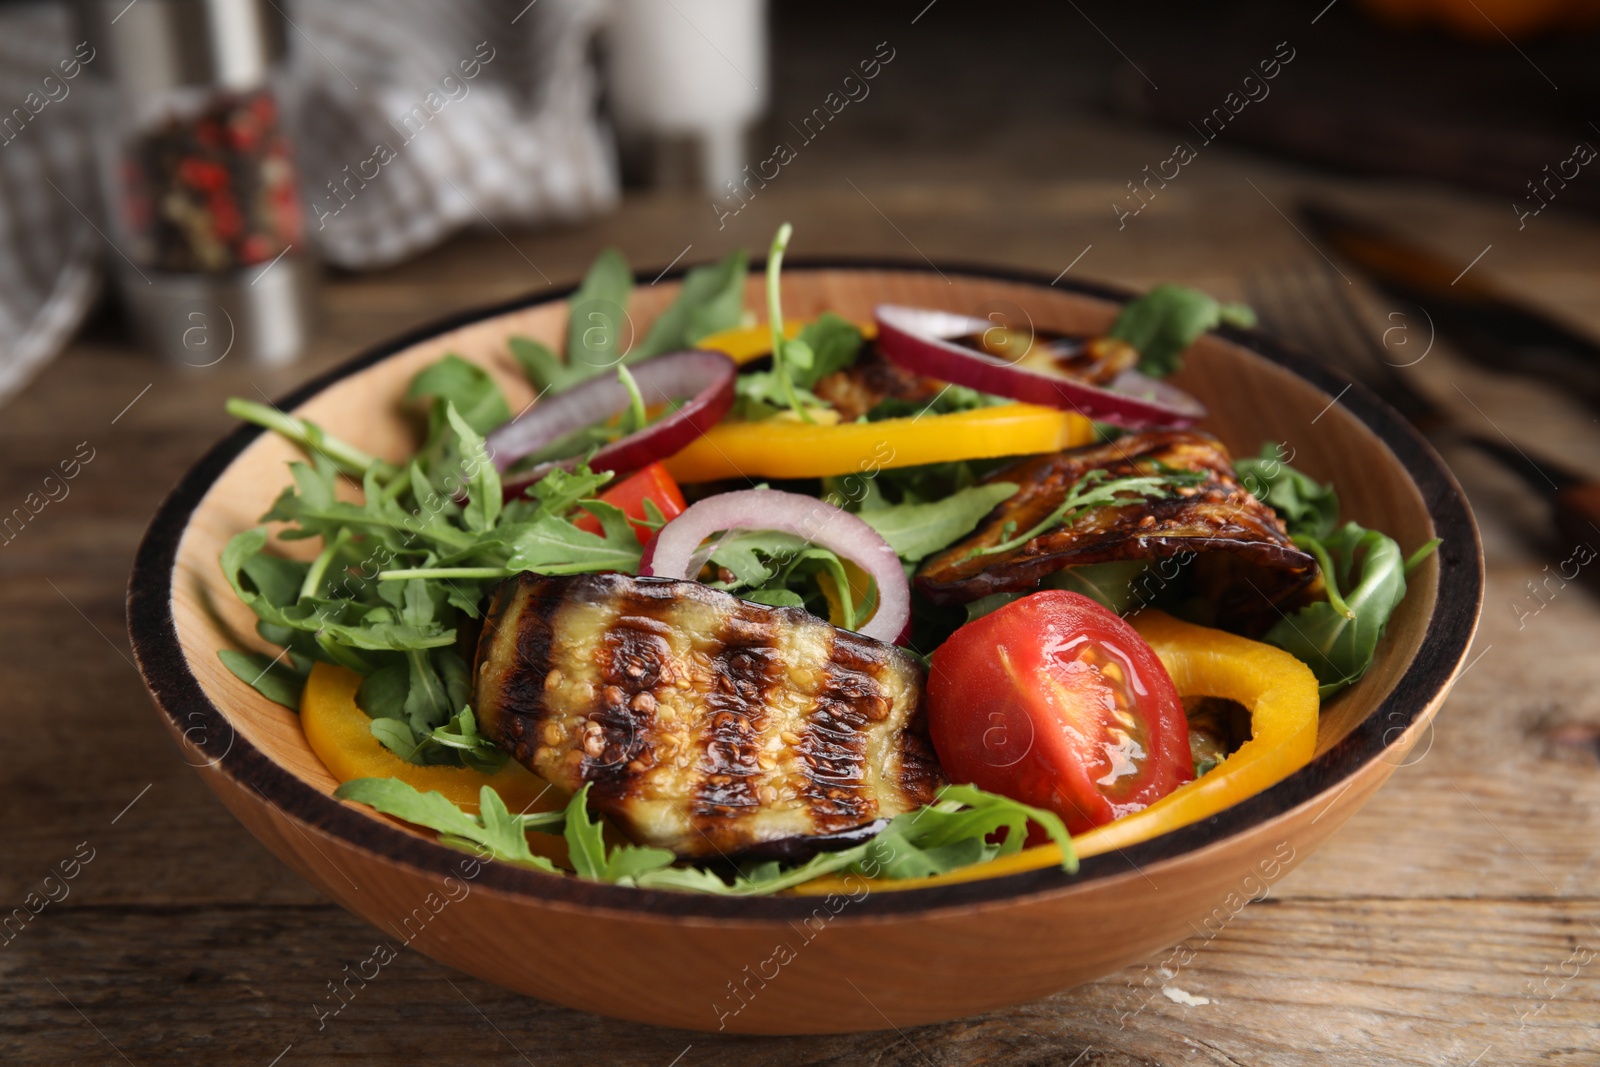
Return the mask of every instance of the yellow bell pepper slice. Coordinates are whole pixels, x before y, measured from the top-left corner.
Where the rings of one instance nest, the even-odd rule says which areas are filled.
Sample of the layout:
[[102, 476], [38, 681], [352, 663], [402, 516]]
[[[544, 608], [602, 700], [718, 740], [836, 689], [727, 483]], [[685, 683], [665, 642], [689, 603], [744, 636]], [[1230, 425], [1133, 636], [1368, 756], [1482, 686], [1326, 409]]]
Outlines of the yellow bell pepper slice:
[[[723, 421], [664, 463], [679, 482], [700, 482], [740, 477], [803, 478], [856, 474], [887, 468], [951, 461], [1052, 452], [1091, 443], [1095, 440], [1091, 421], [1077, 414], [1023, 403], [949, 414], [832, 425], [815, 425], [781, 417], [755, 423]], [[764, 324], [722, 331], [698, 341], [696, 347], [722, 351], [741, 364], [769, 354], [772, 347], [770, 328]], [[856, 324], [869, 339], [876, 335], [875, 323]], [[786, 321], [785, 336], [796, 336], [802, 323]]]
[[[1218, 630], [1188, 624], [1156, 610], [1144, 610], [1130, 621], [1156, 652], [1181, 697], [1210, 696], [1235, 700], [1251, 713], [1252, 738], [1204, 776], [1186, 784], [1146, 808], [1074, 837], [1072, 845], [1080, 858], [1125, 848], [1210, 816], [1281, 781], [1310, 761], [1315, 750], [1320, 705], [1317, 680], [1308, 666], [1281, 649]], [[971, 881], [1060, 865], [1060, 847], [1051, 844], [923, 880], [869, 880], [872, 889], [908, 889]], [[863, 880], [828, 876], [796, 888], [797, 893], [858, 892]]]
[[358, 673], [322, 662], [314, 663], [301, 697], [301, 726], [313, 751], [340, 783], [359, 778], [374, 777], [401, 779], [421, 791], [437, 791], [464, 810], [477, 814], [480, 787], [491, 785], [513, 813], [560, 810], [570, 797], [512, 760], [492, 776], [466, 768], [443, 766], [420, 766], [406, 762], [382, 746], [370, 731], [371, 718], [356, 704], [355, 696], [362, 679]]
[[918, 418], [900, 418], [826, 426], [776, 420], [721, 423], [663, 462], [680, 484], [739, 477], [802, 478], [868, 473], [878, 469], [960, 460], [1053, 452], [1090, 443], [1095, 439], [1091, 421], [1075, 413], [1019, 403]]

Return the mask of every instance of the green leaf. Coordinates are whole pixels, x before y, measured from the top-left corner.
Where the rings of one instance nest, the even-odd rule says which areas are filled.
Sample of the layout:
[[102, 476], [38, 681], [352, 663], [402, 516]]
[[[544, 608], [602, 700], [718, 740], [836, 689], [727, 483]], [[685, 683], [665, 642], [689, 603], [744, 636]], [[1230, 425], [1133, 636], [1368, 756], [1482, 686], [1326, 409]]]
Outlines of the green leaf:
[[405, 706], [409, 683], [410, 665], [403, 662], [386, 665], [366, 676], [356, 692], [355, 699], [357, 704], [370, 718], [402, 720], [406, 718]]
[[1390, 616], [1406, 594], [1404, 561], [1398, 543], [1385, 535], [1349, 522], [1320, 544], [1334, 565], [1333, 572], [1322, 575], [1336, 597], [1341, 597], [1350, 614], [1344, 614], [1328, 601], [1314, 603], [1278, 621], [1266, 634], [1263, 640], [1286, 650], [1308, 665], [1318, 679], [1324, 700], [1360, 678], [1370, 666]]
[[607, 867], [603, 825], [598, 818], [591, 818], [586, 804], [592, 783], [586, 782], [570, 801], [564, 832], [573, 868], [578, 877], [593, 880], [603, 879]]
[[618, 250], [610, 248], [603, 251], [592, 264], [579, 288], [570, 299], [566, 351], [568, 367], [587, 378], [613, 367], [619, 362], [626, 308], [632, 288], [632, 275], [626, 260]]
[[552, 469], [547, 475], [530, 487], [527, 495], [537, 501], [541, 510], [556, 517], [565, 517], [583, 500], [593, 498], [598, 490], [609, 483], [613, 477], [612, 472], [593, 472], [586, 466], [581, 466], [571, 472], [560, 468]]
[[[428, 734], [436, 727], [442, 725], [451, 714], [451, 703], [443, 682], [434, 668], [428, 652], [424, 650], [412, 650], [405, 653], [409, 670], [407, 695], [404, 706], [405, 716], [413, 731], [420, 736]], [[421, 580], [413, 579], [414, 584], [422, 585]]]
[[539, 813], [532, 815], [512, 814], [507, 808], [498, 793], [487, 784], [480, 787], [478, 823], [482, 826], [481, 834], [472, 836], [460, 834], [451, 835], [486, 846], [495, 856], [553, 871], [556, 867], [546, 859], [533, 855], [527, 844], [526, 835], [529, 829], [553, 831], [571, 818], [571, 806], [564, 812]]
[[369, 724], [369, 731], [385, 748], [404, 761], [417, 764], [420, 744], [416, 734], [403, 719], [375, 718]]
[[1291, 536], [1307, 536], [1320, 540], [1328, 538], [1336, 529], [1339, 510], [1337, 494], [1332, 484], [1321, 484], [1284, 462], [1282, 450], [1276, 443], [1266, 442], [1258, 457], [1247, 457], [1236, 460], [1234, 465], [1241, 484], [1256, 498], [1271, 507], [1282, 517]]
[[602, 877], [605, 881], [622, 884], [633, 884], [636, 879], [648, 873], [670, 868], [677, 858], [671, 851], [654, 847], [629, 845], [613, 848], [609, 856]]
[[729, 590], [760, 587], [781, 573], [810, 543], [795, 534], [778, 531], [742, 530], [726, 535], [716, 542], [709, 559], [710, 563], [728, 570], [734, 577], [730, 583], [712, 583]]
[[460, 712], [443, 726], [435, 728], [429, 736], [428, 743], [455, 751], [456, 756], [464, 765], [486, 774], [493, 774], [500, 770], [508, 760], [508, 754], [478, 732], [474, 713], [470, 707], [463, 706]]
[[488, 457], [484, 438], [457, 412], [453, 404], [447, 404], [446, 417], [458, 436], [463, 471], [466, 476], [469, 500], [463, 511], [463, 518], [468, 531], [481, 533], [491, 529], [499, 518], [502, 505], [502, 487], [498, 472]]
[[261, 552], [244, 558], [241, 562], [242, 570], [269, 603], [279, 607], [293, 607], [298, 601], [301, 588], [308, 568], [305, 563]]
[[743, 599], [753, 602], [778, 607], [806, 607], [806, 601], [799, 593], [787, 588], [759, 588], [739, 593]]
[[1203, 333], [1225, 323], [1246, 327], [1255, 325], [1254, 311], [1241, 304], [1225, 304], [1198, 290], [1173, 284], [1163, 284], [1125, 305], [1108, 336], [1126, 341], [1141, 354], [1139, 370], [1156, 377], [1172, 374], [1181, 367], [1181, 353]]
[[[221, 567], [235, 594], [265, 622], [295, 628], [283, 611], [292, 601], [280, 602], [276, 599], [298, 594], [303, 573], [287, 576], [271, 561], [275, 558], [263, 555], [269, 532], [263, 527], [255, 527], [236, 534], [228, 542], [221, 555]], [[257, 572], [265, 575], [264, 579], [258, 579]]]
[[745, 421], [761, 421], [788, 409], [789, 397], [794, 396], [799, 402], [815, 407], [825, 406], [825, 402], [809, 390], [786, 384], [775, 370], [741, 372], [735, 379], [735, 404], [733, 415]]
[[569, 367], [556, 353], [543, 343], [524, 336], [515, 335], [508, 338], [508, 348], [530, 383], [542, 394], [548, 391], [561, 391], [586, 378], [587, 368]]
[[1169, 470], [1160, 474], [1111, 479], [1104, 469], [1096, 469], [1088, 472], [1073, 485], [1062, 501], [1050, 514], [1022, 533], [1011, 536], [996, 544], [972, 550], [971, 556], [984, 556], [1009, 552], [1059, 525], [1069, 526], [1090, 509], [1106, 506], [1126, 506], [1142, 499], [1160, 499], [1168, 496], [1173, 489], [1180, 486], [1197, 484], [1205, 478], [1204, 471], [1186, 470]]
[[829, 375], [854, 365], [864, 341], [862, 333], [853, 323], [830, 311], [824, 312], [801, 329], [795, 341], [805, 346], [810, 355], [809, 363], [794, 363], [804, 371], [794, 374], [795, 384], [808, 389]]
[[345, 782], [334, 792], [336, 797], [366, 804], [378, 811], [439, 832], [444, 843], [460, 846], [476, 846], [496, 858], [554, 873], [558, 870], [548, 859], [531, 854], [525, 835], [528, 829], [543, 829], [563, 820], [560, 812], [527, 816], [510, 814], [498, 794], [487, 784], [480, 789], [480, 816], [469, 815], [437, 791], [422, 792], [400, 779], [364, 778]]
[[[386, 814], [438, 831], [446, 843], [479, 847], [497, 858], [554, 871], [553, 864], [530, 853], [525, 835], [528, 830], [563, 833], [575, 873], [582, 878], [651, 888], [746, 896], [774, 894], [832, 872], [851, 871], [870, 877], [922, 878], [1022, 850], [1030, 824], [1038, 825], [1063, 849], [1062, 869], [1076, 873], [1077, 859], [1064, 824], [1055, 814], [968, 786], [947, 786], [930, 806], [896, 817], [877, 837], [847, 850], [820, 853], [804, 863], [786, 868], [772, 861], [745, 867], [729, 882], [707, 870], [672, 866], [676, 857], [664, 849], [627, 845], [606, 850], [603, 822], [588, 810], [589, 784], [575, 794], [562, 812], [513, 816], [490, 787], [481, 789], [479, 818], [466, 814], [437, 792], [423, 793], [400, 780], [368, 778], [344, 783], [334, 795], [367, 804]], [[1004, 830], [1004, 842], [988, 841]]]
[[619, 509], [598, 501], [585, 501], [583, 506], [602, 521], [602, 535], [582, 530], [566, 519], [548, 514], [540, 514], [532, 522], [520, 525], [506, 566], [511, 572], [528, 571], [544, 574], [570, 574], [604, 571], [638, 572], [641, 554], [641, 546]]
[[232, 673], [271, 701], [295, 711], [299, 710], [300, 695], [304, 687], [304, 675], [294, 671], [292, 656], [282, 657], [289, 665], [261, 654], [240, 652], [232, 649], [223, 649], [218, 652], [219, 658]]
[[985, 515], [1016, 492], [1018, 487], [1015, 483], [998, 482], [961, 489], [939, 500], [893, 505], [859, 512], [859, 516], [879, 533], [904, 561], [915, 562], [954, 543], [971, 532]]
[[452, 352], [421, 371], [412, 379], [406, 395], [408, 400], [431, 398], [453, 404], [460, 415], [478, 434], [485, 434], [511, 419], [511, 413], [498, 386], [486, 371]]
[[743, 312], [748, 259], [746, 251], [739, 248], [715, 264], [697, 267], [687, 272], [678, 297], [672, 305], [655, 320], [643, 341], [627, 356], [627, 362], [632, 363], [668, 352], [690, 347], [704, 337], [739, 325]]

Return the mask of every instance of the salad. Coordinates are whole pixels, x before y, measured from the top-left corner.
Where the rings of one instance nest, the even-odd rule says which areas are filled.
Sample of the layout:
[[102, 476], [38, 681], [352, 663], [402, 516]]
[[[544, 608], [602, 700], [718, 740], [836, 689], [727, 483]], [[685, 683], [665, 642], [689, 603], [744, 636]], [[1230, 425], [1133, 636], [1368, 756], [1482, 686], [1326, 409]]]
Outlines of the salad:
[[1127, 304], [1104, 337], [1023, 332], [941, 309], [880, 306], [869, 324], [827, 312], [799, 323], [782, 310], [783, 225], [765, 264], [766, 321], [745, 310], [746, 254], [688, 271], [676, 300], [631, 348], [618, 344], [633, 279], [619, 252], [601, 254], [572, 298], [564, 352], [519, 335], [505, 344], [541, 398], [518, 415], [484, 369], [450, 354], [415, 375], [405, 399], [426, 427], [403, 461], [369, 455], [311, 422], [240, 398], [227, 409], [300, 445], [288, 485], [258, 525], [231, 538], [220, 565], [276, 656], [224, 648], [221, 661], [264, 696], [298, 712], [309, 745], [341, 784], [335, 794], [508, 863], [626, 886], [742, 895], [822, 890], [847, 873], [903, 888], [1057, 865], [1147, 839], [1212, 814], [1283, 779], [1313, 756], [1320, 704], [1363, 675], [1429, 541], [1406, 556], [1391, 537], [1340, 519], [1336, 491], [1295, 470], [1278, 444], [1239, 459], [1195, 426], [1204, 408], [1166, 380], [1198, 334], [1223, 323], [1251, 323], [1250, 310], [1169, 284]]

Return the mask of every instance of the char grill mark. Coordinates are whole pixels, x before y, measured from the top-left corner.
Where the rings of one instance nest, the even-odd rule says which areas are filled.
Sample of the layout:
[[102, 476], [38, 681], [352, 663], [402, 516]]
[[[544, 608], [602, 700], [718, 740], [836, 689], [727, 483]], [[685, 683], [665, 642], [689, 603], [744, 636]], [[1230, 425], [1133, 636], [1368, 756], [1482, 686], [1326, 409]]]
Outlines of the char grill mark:
[[889, 706], [879, 693], [879, 686], [869, 672], [874, 665], [870, 657], [857, 656], [845, 634], [832, 634], [830, 653], [819, 673], [822, 679], [797, 750], [806, 769], [801, 794], [810, 810], [811, 819], [819, 832], [832, 833], [873, 819], [878, 808], [874, 799], [864, 791], [868, 738], [865, 728], [871, 721], [883, 722]]
[[594, 783], [595, 798], [618, 801], [635, 794], [641, 777], [655, 765], [655, 713], [659, 704], [656, 692], [672, 650], [666, 638], [671, 626], [656, 616], [666, 607], [662, 602], [630, 594], [624, 596], [614, 625], [606, 631], [598, 653], [600, 681], [599, 708], [585, 724], [583, 778]]
[[761, 806], [761, 748], [771, 690], [782, 681], [782, 665], [771, 626], [733, 616], [720, 637], [728, 646], [713, 659], [711, 689], [704, 695], [707, 716], [702, 741], [705, 749], [700, 763], [701, 779], [694, 791], [689, 811], [694, 827], [719, 851], [743, 847], [744, 828], [740, 821], [754, 817]]
[[925, 736], [921, 669], [896, 649], [834, 628], [802, 611], [759, 606], [692, 582], [597, 574], [559, 578], [522, 575], [503, 583], [494, 595], [475, 670], [479, 728], [537, 774], [570, 791], [592, 782], [591, 801], [637, 841], [696, 857], [732, 856], [756, 846], [852, 829], [929, 803], [942, 782]]
[[[993, 511], [970, 537], [925, 561], [917, 575], [918, 588], [937, 603], [961, 603], [994, 593], [1030, 590], [1048, 575], [1069, 566], [1115, 561], [1164, 559], [1194, 554], [1201, 593], [1219, 604], [1219, 619], [1253, 630], [1255, 621], [1276, 618], [1275, 606], [1288, 602], [1316, 576], [1315, 560], [1292, 543], [1279, 517], [1239, 483], [1226, 449], [1211, 435], [1189, 431], [1165, 431], [1129, 435], [1108, 443], [1026, 460], [991, 475], [985, 481], [1013, 481], [1022, 488]], [[1047, 531], [1008, 552], [974, 557], [973, 552], [1008, 540], [1013, 530], [1027, 530], [1050, 514], [1089, 471], [1104, 469], [1110, 478], [1160, 473], [1163, 466], [1204, 472], [1205, 480], [1164, 498], [1093, 509], [1071, 523]]]

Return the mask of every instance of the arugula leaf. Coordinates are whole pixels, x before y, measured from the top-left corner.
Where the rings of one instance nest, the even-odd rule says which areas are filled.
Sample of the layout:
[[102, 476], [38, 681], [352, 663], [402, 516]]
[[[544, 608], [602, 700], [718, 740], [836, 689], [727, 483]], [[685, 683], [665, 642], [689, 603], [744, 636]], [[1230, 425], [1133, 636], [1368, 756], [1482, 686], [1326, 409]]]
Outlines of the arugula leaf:
[[366, 676], [356, 691], [355, 698], [358, 707], [372, 719], [406, 719], [405, 705], [409, 686], [409, 664], [403, 661], [384, 666]]
[[548, 346], [534, 339], [519, 335], [514, 335], [507, 339], [509, 351], [521, 368], [525, 376], [540, 394], [550, 391], [561, 391], [587, 378], [587, 369], [568, 365]]
[[597, 491], [612, 480], [613, 472], [593, 472], [585, 465], [572, 472], [559, 468], [554, 469], [530, 488], [528, 495], [537, 501], [541, 510], [557, 517], [568, 515], [582, 500], [594, 498]]
[[408, 400], [428, 398], [453, 404], [463, 419], [479, 434], [484, 434], [510, 420], [511, 412], [498, 386], [486, 371], [451, 352], [417, 374], [410, 383], [406, 396]]
[[[731, 884], [706, 876], [708, 872], [689, 873], [678, 868], [665, 868], [635, 876], [632, 884], [648, 888], [672, 888], [735, 895], [765, 895], [800, 885], [824, 874], [851, 871], [869, 877], [912, 879], [939, 874], [1022, 850], [1030, 822], [1040, 825], [1063, 850], [1063, 869], [1075, 873], [1079, 865], [1064, 823], [1055, 815], [970, 786], [946, 786], [932, 805], [897, 817], [877, 836], [851, 849], [821, 853], [801, 865], [785, 869], [773, 862], [743, 869]], [[987, 839], [1004, 829], [1004, 843], [990, 843]]]
[[788, 565], [811, 544], [799, 535], [780, 531], [742, 530], [727, 534], [717, 541], [708, 559], [710, 563], [729, 571], [733, 577], [732, 581], [711, 583], [716, 587], [732, 591], [763, 586], [783, 572]]
[[1074, 484], [1060, 504], [1048, 515], [1026, 531], [990, 546], [974, 549], [970, 556], [991, 555], [1010, 551], [1059, 525], [1070, 525], [1085, 512], [1093, 508], [1105, 506], [1125, 506], [1136, 501], [1128, 499], [1127, 494], [1144, 499], [1159, 499], [1170, 495], [1170, 490], [1180, 486], [1197, 484], [1205, 478], [1204, 472], [1189, 470], [1169, 470], [1157, 475], [1125, 477], [1109, 480], [1108, 472], [1100, 469], [1088, 472]]
[[1241, 483], [1255, 497], [1274, 509], [1284, 520], [1289, 533], [1294, 536], [1305, 536], [1321, 540], [1330, 537], [1337, 527], [1339, 504], [1337, 494], [1332, 484], [1323, 484], [1284, 463], [1281, 447], [1272, 442], [1264, 443], [1259, 456], [1240, 458], [1233, 463]]
[[574, 797], [566, 818], [563, 833], [568, 846], [570, 860], [578, 877], [593, 880], [603, 878], [606, 866], [606, 849], [602, 824], [597, 817], [592, 820], [586, 804], [592, 783], [586, 782]]
[[305, 672], [296, 669], [293, 657], [285, 654], [279, 661], [259, 653], [247, 653], [229, 649], [223, 649], [218, 652], [219, 659], [236, 676], [271, 701], [295, 711], [299, 711], [299, 703], [305, 680]]
[[799, 330], [796, 341], [805, 345], [811, 354], [810, 365], [795, 370], [794, 378], [795, 384], [808, 390], [827, 376], [854, 364], [864, 342], [863, 334], [853, 323], [830, 311], [826, 311]]
[[502, 505], [502, 484], [497, 470], [488, 457], [485, 440], [456, 410], [453, 403], [446, 402], [446, 417], [458, 438], [464, 472], [467, 476], [467, 490], [469, 499], [463, 510], [463, 518], [468, 531], [482, 533], [492, 528], [499, 517]]
[[428, 739], [431, 743], [456, 750], [462, 763], [472, 769], [488, 774], [494, 774], [502, 768], [509, 758], [508, 754], [478, 732], [475, 715], [470, 707], [463, 706], [461, 711], [444, 725], [434, 729]]
[[792, 395], [798, 402], [815, 407], [826, 406], [824, 401], [809, 390], [784, 381], [775, 370], [741, 372], [735, 379], [735, 417], [747, 421], [762, 421], [788, 409], [789, 399]]
[[437, 791], [422, 792], [402, 780], [389, 778], [363, 778], [347, 781], [336, 789], [334, 796], [369, 805], [379, 812], [440, 832], [442, 842], [489, 853], [494, 858], [557, 874], [558, 870], [549, 859], [533, 854], [527, 845], [526, 831], [553, 829], [566, 821], [565, 812], [512, 815], [496, 791], [486, 784], [480, 788], [479, 816], [469, 815]]
[[657, 318], [641, 343], [625, 358], [628, 363], [638, 362], [664, 353], [690, 347], [704, 337], [739, 325], [743, 312], [744, 289], [748, 268], [748, 255], [739, 248], [717, 263], [693, 268], [687, 272], [677, 298], [671, 306]]
[[972, 531], [983, 517], [1017, 492], [1016, 483], [998, 482], [961, 489], [939, 500], [891, 505], [858, 512], [859, 517], [873, 527], [906, 562], [916, 562], [952, 544]]
[[544, 513], [520, 528], [505, 568], [512, 573], [526, 571], [555, 575], [611, 570], [635, 574], [639, 567], [642, 549], [621, 508], [596, 500], [585, 500], [581, 506], [601, 522], [602, 534], [580, 529], [567, 519]]
[[1225, 323], [1247, 327], [1256, 323], [1254, 312], [1243, 304], [1220, 302], [1199, 290], [1172, 284], [1163, 284], [1124, 306], [1108, 335], [1127, 342], [1141, 354], [1138, 370], [1158, 378], [1175, 372], [1182, 366], [1181, 353], [1203, 333]]
[[[1323, 578], [1328, 588], [1328, 600], [1314, 603], [1278, 621], [1262, 639], [1293, 654], [1308, 665], [1319, 679], [1319, 691], [1324, 700], [1360, 678], [1369, 667], [1390, 616], [1406, 594], [1406, 567], [1397, 542], [1383, 534], [1350, 522], [1323, 541], [1297, 536], [1296, 544], [1313, 543], [1333, 565], [1324, 569]], [[1422, 551], [1429, 551], [1438, 542], [1430, 542]]]
[[1234, 466], [1242, 484], [1258, 499], [1274, 508], [1291, 528], [1291, 532], [1326, 537], [1337, 527], [1337, 494], [1331, 483], [1320, 483], [1286, 463], [1282, 446], [1270, 440], [1262, 443], [1259, 455], [1236, 458]]
[[[743, 866], [730, 882], [707, 870], [677, 867], [672, 852], [647, 846], [623, 845], [606, 849], [603, 822], [588, 810], [589, 784], [573, 796], [563, 811], [513, 816], [489, 786], [481, 788], [479, 817], [466, 814], [437, 792], [422, 793], [401, 780], [367, 778], [343, 783], [334, 795], [370, 805], [381, 812], [439, 832], [446, 843], [479, 849], [497, 858], [555, 872], [554, 864], [531, 853], [525, 835], [528, 831], [564, 834], [575, 875], [586, 879], [642, 887], [745, 896], [764, 895], [791, 888], [830, 872], [852, 871], [868, 877], [920, 878], [1021, 851], [1031, 822], [1041, 827], [1063, 849], [1062, 869], [1076, 873], [1078, 864], [1069, 833], [1057, 815], [969, 786], [946, 786], [930, 806], [895, 818], [880, 834], [863, 844], [837, 852], [823, 852], [804, 863], [786, 868], [774, 862]], [[1004, 841], [989, 841], [1004, 831]]]
[[566, 351], [568, 367], [581, 372], [582, 378], [591, 377], [616, 365], [620, 358], [618, 350], [633, 282], [627, 261], [618, 250], [611, 248], [605, 250], [596, 258], [569, 303]]
[[379, 718], [373, 719], [369, 725], [369, 731], [385, 748], [399, 758], [409, 763], [422, 764], [426, 762], [421, 753], [422, 745], [416, 733], [404, 719]]

